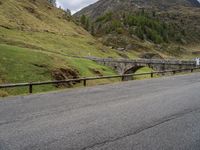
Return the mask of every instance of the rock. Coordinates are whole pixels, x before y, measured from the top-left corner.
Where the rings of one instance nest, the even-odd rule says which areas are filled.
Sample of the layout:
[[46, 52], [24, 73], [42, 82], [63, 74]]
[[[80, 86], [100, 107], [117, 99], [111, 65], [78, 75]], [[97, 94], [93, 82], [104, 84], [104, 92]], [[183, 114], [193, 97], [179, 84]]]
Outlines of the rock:
[[126, 49], [124, 48], [117, 48], [118, 51], [124, 51]]

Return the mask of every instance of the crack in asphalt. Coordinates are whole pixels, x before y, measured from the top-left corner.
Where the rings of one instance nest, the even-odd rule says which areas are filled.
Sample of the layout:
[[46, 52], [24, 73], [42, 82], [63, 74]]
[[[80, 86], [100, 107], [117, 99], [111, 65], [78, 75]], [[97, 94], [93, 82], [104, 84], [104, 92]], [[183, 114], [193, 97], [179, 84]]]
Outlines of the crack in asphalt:
[[94, 144], [81, 149], [81, 150], [85, 150], [92, 149], [96, 147], [100, 147], [106, 144], [114, 142], [119, 140], [125, 138], [135, 135], [136, 135], [144, 131], [155, 127], [165, 123], [182, 117], [188, 114], [196, 112], [200, 112], [200, 108], [195, 108], [197, 109], [189, 110], [185, 110], [184, 112], [176, 114], [170, 116], [166, 116], [165, 118], [161, 120], [155, 121], [141, 128], [140, 128], [133, 132], [116, 138], [105, 140], [107, 141], [104, 141], [97, 143]]

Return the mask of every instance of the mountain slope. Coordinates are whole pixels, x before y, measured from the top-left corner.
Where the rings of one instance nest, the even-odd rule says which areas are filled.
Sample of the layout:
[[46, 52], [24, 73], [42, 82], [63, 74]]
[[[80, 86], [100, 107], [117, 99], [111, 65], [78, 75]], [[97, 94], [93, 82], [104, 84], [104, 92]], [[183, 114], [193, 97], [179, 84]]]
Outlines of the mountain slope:
[[[82, 56], [113, 57], [119, 57], [119, 53], [104, 46], [96, 40], [87, 32], [81, 27], [75, 24], [69, 14], [60, 9], [58, 9], [48, 3], [47, 0], [0, 0], [0, 58], [1, 56], [0, 65], [0, 83], [11, 83], [26, 82], [41, 81], [74, 78], [81, 76], [95, 76], [101, 74], [107, 75], [116, 73], [110, 69], [104, 66], [101, 66], [91, 61], [70, 57], [68, 56]], [[25, 93], [28, 89], [15, 89], [13, 90], [8, 90], [4, 91], [0, 90], [0, 95], [13, 94]], [[38, 87], [33, 91], [44, 91], [58, 88], [55, 86], [47, 86], [43, 87]], [[94, 73], [98, 71], [98, 74]]]
[[106, 45], [114, 47], [118, 49], [138, 51], [138, 45], [147, 47], [142, 50], [148, 49], [151, 51], [156, 50], [158, 54], [159, 52], [174, 56], [179, 57], [189, 56], [190, 51], [183, 47], [194, 45], [198, 45], [200, 40], [200, 3], [196, 0], [99, 0], [99, 1], [83, 9], [75, 14], [74, 16], [80, 18], [82, 24], [84, 18], [91, 21], [91, 28], [86, 27], [91, 33], [97, 37]]
[[34, 0], [9, 0], [5, 1], [1, 0], [0, 11], [0, 38], [2, 43], [6, 43], [16, 45], [23, 47], [29, 47], [46, 51], [63, 54], [72, 55], [80, 55], [84, 56], [89, 54], [94, 55], [108, 55], [101, 50], [104, 48], [101, 44], [96, 41], [93, 37], [80, 27], [76, 25], [70, 20], [70, 16], [63, 11], [52, 6], [45, 0]]
[[83, 13], [91, 18], [96, 18], [106, 13], [107, 12], [113, 11], [117, 12], [124, 11], [130, 11], [137, 10], [142, 8], [151, 9], [156, 9], [162, 11], [168, 10], [169, 9], [173, 7], [181, 6], [190, 7], [200, 7], [200, 3], [196, 0], [100, 0], [95, 3], [85, 8], [84, 8], [75, 14], [75, 16], [81, 16]]

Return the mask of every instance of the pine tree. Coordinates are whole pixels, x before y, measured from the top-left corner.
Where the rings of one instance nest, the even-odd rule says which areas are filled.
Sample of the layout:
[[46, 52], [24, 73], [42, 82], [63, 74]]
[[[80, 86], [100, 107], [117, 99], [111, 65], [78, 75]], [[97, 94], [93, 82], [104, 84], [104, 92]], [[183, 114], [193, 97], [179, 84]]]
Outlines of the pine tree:
[[66, 9], [65, 11], [70, 17], [71, 15], [71, 10], [70, 9]]
[[53, 4], [51, 5], [56, 6], [56, 0], [48, 0], [50, 4]]
[[85, 28], [88, 32], [90, 28], [90, 22], [89, 18], [86, 18]]
[[95, 33], [94, 24], [92, 24], [91, 27], [91, 33], [94, 37]]
[[82, 25], [85, 26], [86, 22], [86, 16], [84, 15], [82, 15], [80, 20]]

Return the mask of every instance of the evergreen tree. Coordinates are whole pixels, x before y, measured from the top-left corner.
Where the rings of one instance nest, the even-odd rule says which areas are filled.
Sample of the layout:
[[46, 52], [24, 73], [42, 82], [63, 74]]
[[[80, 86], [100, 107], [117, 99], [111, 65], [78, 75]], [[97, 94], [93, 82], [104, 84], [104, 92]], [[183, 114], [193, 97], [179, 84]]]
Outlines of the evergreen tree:
[[144, 29], [143, 31], [141, 27], [138, 27], [135, 32], [135, 33], [140, 39], [144, 40]]
[[89, 18], [86, 17], [86, 18], [85, 28], [88, 32], [90, 28], [90, 22]]
[[84, 15], [82, 15], [80, 20], [82, 25], [85, 26], [86, 22], [86, 16]]
[[56, 6], [56, 0], [48, 0], [50, 4], [53, 4], [51, 5]]
[[88, 31], [90, 30], [90, 21], [88, 17], [84, 15], [82, 15], [80, 21], [82, 25], [84, 28], [85, 29]]
[[66, 9], [65, 11], [70, 17], [71, 15], [71, 10], [70, 9]]
[[94, 28], [94, 24], [92, 24], [91, 27], [91, 33], [94, 37], [95, 33], [94, 29], [95, 30]]

